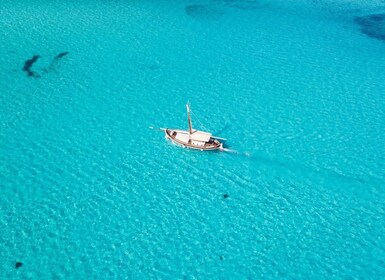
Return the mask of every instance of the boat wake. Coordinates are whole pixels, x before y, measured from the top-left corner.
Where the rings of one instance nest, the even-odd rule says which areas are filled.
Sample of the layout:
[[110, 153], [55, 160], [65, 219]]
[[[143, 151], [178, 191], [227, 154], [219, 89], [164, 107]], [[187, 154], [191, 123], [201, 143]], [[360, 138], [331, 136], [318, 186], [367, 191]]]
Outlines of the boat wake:
[[322, 167], [316, 167], [282, 158], [275, 158], [258, 151], [254, 151], [253, 153], [247, 152], [240, 152], [232, 149], [224, 148], [223, 151], [231, 153], [238, 156], [246, 157], [250, 160], [260, 162], [259, 167], [261, 170], [266, 169], [269, 173], [274, 172], [278, 175], [287, 174], [289, 173], [296, 178], [302, 178], [303, 181], [308, 181], [325, 184], [329, 186], [344, 186], [349, 187], [350, 191], [354, 187], [362, 187], [363, 184], [375, 188], [381, 184], [377, 178], [372, 177], [362, 178], [348, 175]]
[[223, 148], [222, 151], [238, 155], [241, 155], [249, 157], [252, 155], [248, 152], [239, 152], [239, 151], [227, 148]]
[[235, 150], [230, 149], [226, 148], [222, 148], [224, 149], [221, 149], [221, 151], [232, 153], [238, 154], [236, 153], [239, 153]]

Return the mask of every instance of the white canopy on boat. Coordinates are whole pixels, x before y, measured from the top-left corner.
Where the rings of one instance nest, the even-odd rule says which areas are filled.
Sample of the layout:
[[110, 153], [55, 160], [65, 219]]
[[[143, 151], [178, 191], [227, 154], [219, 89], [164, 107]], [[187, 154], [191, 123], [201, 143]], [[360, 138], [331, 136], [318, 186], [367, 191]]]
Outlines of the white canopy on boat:
[[177, 136], [176, 134], [175, 139], [179, 140], [185, 143], [188, 143], [189, 140], [203, 142], [209, 142], [209, 141], [212, 136], [212, 134], [205, 132], [196, 130], [195, 129], [191, 135], [190, 135], [188, 131], [177, 131]]
[[180, 132], [179, 131], [175, 137], [175, 139], [176, 139], [185, 143], [188, 143], [189, 139], [190, 139], [189, 136], [188, 132], [184, 133]]
[[206, 142], [208, 142], [213, 134], [201, 131], [196, 131], [198, 130], [194, 131], [193, 132], [191, 135], [191, 140]]

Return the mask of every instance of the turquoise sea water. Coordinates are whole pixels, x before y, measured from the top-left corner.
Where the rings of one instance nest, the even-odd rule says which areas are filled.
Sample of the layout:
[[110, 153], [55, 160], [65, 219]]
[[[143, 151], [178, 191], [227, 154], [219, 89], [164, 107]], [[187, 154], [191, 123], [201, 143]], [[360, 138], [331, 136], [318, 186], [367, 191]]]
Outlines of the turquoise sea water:
[[[185, 0], [43, 1], [0, 0], [0, 279], [348, 279], [385, 279], [385, 4], [381, 1]], [[185, 104], [189, 100], [192, 106], [194, 126], [203, 129], [202, 125], [217, 135], [228, 138], [227, 146], [237, 153], [205, 153], [178, 148], [166, 141], [162, 133], [152, 130], [148, 126], [186, 128]], [[28, 76], [22, 66], [35, 55], [40, 55], [30, 69], [38, 77]], [[15, 270], [16, 261], [22, 262], [23, 266]]]

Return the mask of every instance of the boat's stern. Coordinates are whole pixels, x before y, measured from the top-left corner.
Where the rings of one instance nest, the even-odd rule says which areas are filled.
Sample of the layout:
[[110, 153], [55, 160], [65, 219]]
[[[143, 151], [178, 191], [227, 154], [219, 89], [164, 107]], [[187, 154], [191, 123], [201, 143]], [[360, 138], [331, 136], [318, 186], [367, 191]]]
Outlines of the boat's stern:
[[218, 149], [218, 150], [223, 151], [224, 151], [223, 143], [221, 141]]

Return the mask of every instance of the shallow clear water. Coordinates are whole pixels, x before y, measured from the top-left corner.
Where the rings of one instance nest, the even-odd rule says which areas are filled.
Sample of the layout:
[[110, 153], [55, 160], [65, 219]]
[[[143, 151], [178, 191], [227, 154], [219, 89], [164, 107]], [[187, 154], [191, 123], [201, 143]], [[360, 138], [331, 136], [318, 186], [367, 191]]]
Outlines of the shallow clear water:
[[[381, 39], [385, 29], [383, 17], [385, 6], [381, 1], [277, 1], [228, 1], [222, 0], [162, 1], [19, 1], [3, 0], [0, 4], [0, 227], [0, 279], [248, 279], [303, 278], [324, 279], [335, 278], [384, 279], [385, 272], [385, 41]], [[192, 105], [194, 126], [228, 138], [227, 145], [234, 153], [205, 153], [181, 149], [172, 145], [148, 126], [183, 128], [187, 126], [184, 104], [189, 100]], [[22, 70], [25, 62], [35, 55], [40, 56], [29, 69], [35, 77]], [[15, 261], [23, 262], [23, 267], [15, 269]]]

